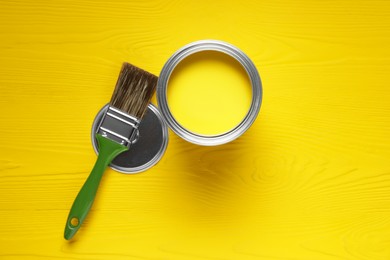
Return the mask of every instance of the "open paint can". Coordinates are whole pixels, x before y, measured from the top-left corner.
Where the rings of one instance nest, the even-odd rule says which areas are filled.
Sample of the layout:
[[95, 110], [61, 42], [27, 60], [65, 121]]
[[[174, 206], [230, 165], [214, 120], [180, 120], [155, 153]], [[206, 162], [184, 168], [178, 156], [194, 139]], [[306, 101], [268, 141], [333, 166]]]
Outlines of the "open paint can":
[[[164, 120], [175, 133], [184, 139], [195, 144], [207, 146], [221, 145], [232, 141], [242, 135], [254, 122], [259, 112], [262, 99], [262, 87], [259, 74], [254, 64], [245, 53], [236, 47], [225, 42], [213, 40], [203, 40], [186, 45], [173, 54], [165, 64], [159, 76], [157, 88], [157, 97], [158, 105]], [[217, 73], [223, 72], [222, 76]]]

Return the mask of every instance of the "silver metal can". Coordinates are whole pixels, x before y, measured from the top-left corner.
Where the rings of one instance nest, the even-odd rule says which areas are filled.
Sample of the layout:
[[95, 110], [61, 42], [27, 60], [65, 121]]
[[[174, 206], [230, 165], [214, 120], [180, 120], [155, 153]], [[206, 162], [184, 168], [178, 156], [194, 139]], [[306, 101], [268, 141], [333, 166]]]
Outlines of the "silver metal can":
[[[164, 119], [170, 128], [178, 135], [189, 142], [200, 145], [211, 146], [224, 144], [232, 141], [241, 136], [244, 132], [248, 130], [255, 120], [259, 112], [262, 99], [262, 86], [259, 74], [254, 64], [245, 53], [236, 47], [228, 43], [215, 40], [203, 40], [188, 44], [174, 53], [165, 64], [159, 76], [157, 88], [157, 99], [159, 108]], [[202, 51], [216, 51], [224, 53], [236, 59], [243, 67], [247, 73], [251, 83], [252, 91], [252, 96], [251, 105], [248, 112], [242, 121], [235, 127], [226, 133], [215, 135], [202, 135], [191, 131], [182, 126], [174, 117], [170, 111], [167, 99], [167, 93], [168, 83], [171, 75], [176, 66], [185, 58], [195, 53], [201, 52]]]

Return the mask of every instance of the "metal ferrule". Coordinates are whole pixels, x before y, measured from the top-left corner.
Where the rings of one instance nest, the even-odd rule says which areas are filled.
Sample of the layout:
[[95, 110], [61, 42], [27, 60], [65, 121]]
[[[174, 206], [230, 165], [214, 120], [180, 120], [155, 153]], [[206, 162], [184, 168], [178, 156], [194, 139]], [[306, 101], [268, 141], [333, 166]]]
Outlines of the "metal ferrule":
[[97, 133], [107, 138], [120, 144], [125, 146], [130, 147], [131, 143], [136, 139], [138, 126], [139, 126], [140, 120], [121, 111], [111, 106], [109, 106], [107, 110], [102, 119], [97, 131]]

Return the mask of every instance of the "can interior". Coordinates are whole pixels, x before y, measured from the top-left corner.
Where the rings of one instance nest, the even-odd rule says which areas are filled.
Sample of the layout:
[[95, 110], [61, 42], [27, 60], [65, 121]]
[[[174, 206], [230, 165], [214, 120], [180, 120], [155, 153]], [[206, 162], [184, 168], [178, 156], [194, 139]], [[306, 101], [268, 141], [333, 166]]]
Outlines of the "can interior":
[[178, 63], [170, 75], [167, 87], [167, 101], [169, 109], [174, 119], [184, 128], [188, 131], [199, 135], [208, 136], [216, 136], [225, 134], [238, 126], [244, 119], [249, 112], [252, 100], [252, 91], [251, 82], [247, 72], [241, 64], [234, 58], [222, 52], [211, 50], [206, 50], [194, 53], [186, 57]]

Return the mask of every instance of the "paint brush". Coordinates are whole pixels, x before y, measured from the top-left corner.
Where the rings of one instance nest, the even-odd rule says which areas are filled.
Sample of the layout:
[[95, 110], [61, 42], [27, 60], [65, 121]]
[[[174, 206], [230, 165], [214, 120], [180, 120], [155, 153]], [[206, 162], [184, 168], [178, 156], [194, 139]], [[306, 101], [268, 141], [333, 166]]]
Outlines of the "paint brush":
[[158, 78], [154, 75], [128, 63], [123, 63], [110, 104], [97, 130], [96, 137], [99, 147], [99, 155], [93, 169], [77, 196], [69, 213], [65, 228], [64, 237], [68, 240], [72, 238], [78, 230], [85, 219], [93, 203], [101, 179], [105, 170], [114, 158], [121, 153], [129, 149], [133, 140], [136, 138], [137, 129], [141, 120], [147, 109], [148, 104], [155, 91]]

